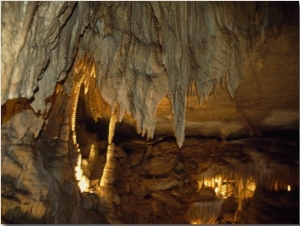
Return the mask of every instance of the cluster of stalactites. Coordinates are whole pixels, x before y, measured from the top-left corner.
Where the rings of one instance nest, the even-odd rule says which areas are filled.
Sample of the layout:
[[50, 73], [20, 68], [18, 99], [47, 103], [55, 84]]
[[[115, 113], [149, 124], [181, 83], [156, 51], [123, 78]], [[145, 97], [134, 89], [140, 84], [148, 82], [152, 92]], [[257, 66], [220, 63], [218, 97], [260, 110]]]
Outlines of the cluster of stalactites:
[[[90, 46], [94, 53], [97, 73], [97, 84], [103, 98], [111, 107], [112, 113], [118, 103], [120, 108], [119, 121], [123, 118], [125, 112], [131, 113], [136, 122], [137, 132], [143, 136], [147, 134], [148, 139], [153, 137], [156, 123], [156, 107], [162, 99], [168, 93], [171, 100], [174, 117], [174, 131], [179, 148], [183, 145], [185, 133], [185, 118], [186, 98], [189, 87], [194, 80], [198, 93], [200, 104], [207, 99], [211, 91], [216, 89], [220, 82], [228, 88], [229, 93], [233, 97], [235, 91], [239, 85], [243, 74], [243, 58], [246, 53], [249, 36], [245, 35], [245, 31], [252, 30], [250, 20], [264, 11], [257, 12], [255, 4], [249, 3], [240, 4], [236, 3], [171, 2], [153, 2], [145, 3], [104, 4], [100, 9], [104, 11], [95, 24], [95, 31]], [[254, 22], [254, 26], [264, 28], [265, 24], [263, 18]]]
[[[70, 93], [73, 79], [69, 69], [82, 53], [89, 52], [93, 58], [93, 66], [96, 76], [86, 88], [95, 90], [94, 103], [99, 95], [111, 106], [112, 114], [119, 105], [118, 121], [121, 121], [125, 113], [131, 113], [136, 122], [137, 132], [149, 139], [154, 136], [156, 121], [156, 110], [159, 103], [168, 92], [171, 100], [174, 117], [174, 131], [179, 148], [183, 145], [185, 133], [185, 112], [187, 90], [193, 81], [196, 85], [200, 103], [208, 98], [211, 91], [216, 89], [221, 81], [226, 85], [232, 98], [243, 76], [243, 63], [249, 38], [254, 28], [264, 34], [263, 30], [266, 26], [266, 4], [255, 3], [221, 2], [131, 2], [77, 3], [27, 3], [4, 4], [2, 35], [3, 54], [8, 56], [7, 60], [2, 59], [3, 72], [2, 77], [2, 104], [8, 99], [20, 97], [33, 98], [32, 106], [36, 112], [44, 112], [50, 108], [45, 99], [52, 95], [57, 82], [65, 82], [63, 86], [66, 92]], [[100, 114], [94, 109], [93, 115], [96, 119]], [[11, 24], [18, 24], [18, 29], [11, 29]], [[17, 33], [14, 39], [10, 36], [13, 32]], [[13, 11], [17, 9], [18, 15]]]
[[217, 86], [222, 81], [224, 87], [226, 82], [226, 86], [232, 98], [243, 76], [243, 59], [246, 53], [247, 43], [248, 39], [243, 32], [251, 30], [251, 19], [255, 13], [255, 4], [227, 2], [218, 3], [214, 2], [154, 2], [152, 4], [156, 15], [161, 26], [161, 44], [162, 48], [163, 62], [168, 72], [170, 95], [174, 117], [174, 129], [178, 144], [181, 148], [184, 140], [185, 120], [186, 95], [191, 82], [195, 81], [198, 93], [199, 100], [201, 105], [204, 97], [206, 101], [212, 90], [216, 91]]

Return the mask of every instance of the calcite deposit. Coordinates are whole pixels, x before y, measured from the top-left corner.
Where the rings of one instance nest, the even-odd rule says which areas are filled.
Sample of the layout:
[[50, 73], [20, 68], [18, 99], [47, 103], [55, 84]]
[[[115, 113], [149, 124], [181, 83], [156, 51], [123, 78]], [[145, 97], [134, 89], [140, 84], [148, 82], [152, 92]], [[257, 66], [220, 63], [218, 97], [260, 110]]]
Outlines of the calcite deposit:
[[[271, 198], [277, 195], [287, 200], [297, 200], [298, 183], [299, 85], [299, 14], [297, 2], [61, 2], [15, 2], [1, 1], [1, 219], [3, 223], [191, 223], [299, 223], [298, 215], [299, 203], [295, 201], [273, 203]], [[280, 204], [292, 217], [281, 217], [267, 218], [277, 212]], [[260, 216], [262, 206], [267, 206], [271, 213]]]

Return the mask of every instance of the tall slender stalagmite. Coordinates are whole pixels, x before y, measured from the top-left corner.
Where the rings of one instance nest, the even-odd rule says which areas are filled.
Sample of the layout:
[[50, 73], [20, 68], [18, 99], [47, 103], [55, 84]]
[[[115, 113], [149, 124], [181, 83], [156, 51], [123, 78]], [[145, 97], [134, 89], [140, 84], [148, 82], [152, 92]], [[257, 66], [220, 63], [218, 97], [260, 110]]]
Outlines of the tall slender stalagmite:
[[114, 134], [116, 121], [117, 121], [117, 114], [113, 113], [110, 120], [109, 129], [108, 142], [106, 162], [100, 182], [100, 189], [99, 194], [101, 207], [98, 209], [104, 209], [105, 216], [108, 222], [113, 224], [120, 223], [116, 209], [116, 205], [120, 205], [120, 200], [118, 195], [114, 187], [113, 183], [115, 179], [115, 170], [116, 160], [114, 156], [115, 150], [115, 146], [112, 142]]

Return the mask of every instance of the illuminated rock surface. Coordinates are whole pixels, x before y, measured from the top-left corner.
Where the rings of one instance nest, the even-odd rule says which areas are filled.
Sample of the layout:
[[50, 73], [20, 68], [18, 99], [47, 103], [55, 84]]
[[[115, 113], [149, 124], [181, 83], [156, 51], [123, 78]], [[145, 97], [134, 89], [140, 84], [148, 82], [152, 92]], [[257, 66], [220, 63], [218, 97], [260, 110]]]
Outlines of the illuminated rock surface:
[[[42, 2], [1, 2], [1, 163], [1, 203], [2, 223], [231, 223], [299, 223], [298, 210], [299, 164], [298, 148], [299, 118], [299, 14], [297, 3], [270, 2]], [[110, 118], [114, 123], [109, 126]]]

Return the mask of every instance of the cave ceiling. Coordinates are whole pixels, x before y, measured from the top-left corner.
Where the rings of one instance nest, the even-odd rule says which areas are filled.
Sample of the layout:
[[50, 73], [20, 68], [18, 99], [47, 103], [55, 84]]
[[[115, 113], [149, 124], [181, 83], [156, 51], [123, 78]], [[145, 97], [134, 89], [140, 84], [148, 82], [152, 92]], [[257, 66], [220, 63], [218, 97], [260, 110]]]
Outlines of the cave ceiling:
[[[265, 2], [258, 3], [224, 2], [42, 2], [2, 2], [2, 74], [1, 97], [2, 106], [9, 100], [20, 98], [28, 99], [33, 110], [47, 120], [57, 89], [69, 95], [75, 92], [73, 87], [83, 84], [89, 108], [84, 111], [95, 121], [99, 119], [109, 119], [110, 115], [105, 113], [107, 106], [111, 113], [117, 111], [119, 121], [136, 128], [136, 132], [149, 139], [157, 135], [175, 136], [179, 146], [183, 145], [185, 135], [218, 136], [218, 137], [259, 135], [261, 130], [298, 129], [298, 22], [292, 15], [286, 16], [288, 8]], [[35, 127], [37, 134], [41, 127]]]

